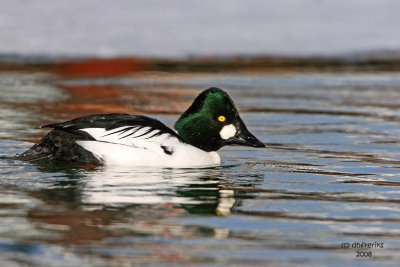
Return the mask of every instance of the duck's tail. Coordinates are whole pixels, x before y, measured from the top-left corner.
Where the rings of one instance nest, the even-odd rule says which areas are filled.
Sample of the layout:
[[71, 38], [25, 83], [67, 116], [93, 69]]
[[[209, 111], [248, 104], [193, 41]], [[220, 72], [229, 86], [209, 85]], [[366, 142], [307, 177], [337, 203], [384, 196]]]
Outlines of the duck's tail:
[[66, 130], [54, 129], [44, 136], [40, 141], [25, 152], [8, 158], [12, 160], [35, 161], [45, 159], [60, 160], [58, 161], [87, 163], [92, 164], [99, 165], [100, 161], [90, 152], [81, 147], [76, 141], [81, 140], [90, 140], [90, 137], [86, 133], [74, 130], [68, 131]]

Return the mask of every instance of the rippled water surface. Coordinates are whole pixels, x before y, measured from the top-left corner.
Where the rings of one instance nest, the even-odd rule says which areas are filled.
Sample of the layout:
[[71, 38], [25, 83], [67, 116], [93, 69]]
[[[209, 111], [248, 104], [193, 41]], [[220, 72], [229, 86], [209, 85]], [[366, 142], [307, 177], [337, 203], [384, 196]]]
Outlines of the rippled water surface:
[[[162, 72], [138, 71], [114, 75], [72, 75], [59, 70], [22, 68], [2, 69], [0, 76], [0, 167], [0, 264], [63, 266], [197, 265], [227, 266], [232, 265], [360, 265], [395, 264], [400, 261], [400, 174], [400, 111], [400, 77], [397, 72], [237, 72]], [[79, 166], [50, 162], [30, 163], [7, 160], [3, 156], [24, 152], [47, 131], [33, 128], [42, 124], [99, 112], [123, 112], [149, 114], [172, 126], [180, 113], [186, 109], [197, 94], [209, 86], [219, 86], [229, 93], [237, 105], [249, 129], [266, 144], [266, 148], [226, 147], [221, 150], [222, 167], [201, 169], [161, 169]]]

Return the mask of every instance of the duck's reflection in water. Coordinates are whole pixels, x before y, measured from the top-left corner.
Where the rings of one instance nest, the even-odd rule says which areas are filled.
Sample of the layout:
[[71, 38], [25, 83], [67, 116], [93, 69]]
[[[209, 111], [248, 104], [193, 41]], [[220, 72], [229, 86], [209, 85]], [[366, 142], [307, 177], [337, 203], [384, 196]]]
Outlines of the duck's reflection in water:
[[[217, 213], [221, 209], [220, 214], [228, 214], [230, 209], [234, 204], [231, 199], [233, 192], [229, 193], [224, 187], [229, 181], [228, 177], [225, 177], [219, 168], [193, 169], [174, 169], [152, 168], [125, 168], [111, 166], [107, 166], [97, 171], [87, 172], [81, 180], [82, 184], [81, 192], [82, 196], [82, 202], [86, 204], [97, 204], [118, 207], [135, 204], [177, 204], [189, 207], [199, 205], [203, 207], [209, 207], [205, 210], [201, 209], [204, 213]], [[230, 204], [227, 206], [227, 199]]]
[[[90, 170], [80, 169], [71, 169], [64, 171], [70, 179], [57, 182], [50, 188], [32, 192], [35, 197], [40, 199], [45, 205], [30, 210], [28, 218], [40, 227], [57, 231], [60, 235], [58, 239], [50, 241], [64, 244], [92, 242], [97, 240], [104, 244], [105, 238], [111, 238], [149, 236], [160, 238], [192, 238], [208, 236], [216, 238], [224, 238], [229, 236], [229, 229], [222, 229], [200, 225], [196, 225], [180, 222], [181, 218], [200, 215], [215, 216], [229, 216], [233, 207], [239, 204], [232, 186], [233, 181], [227, 174], [226, 167], [195, 169], [174, 169], [103, 167]], [[41, 171], [47, 170], [53, 172], [62, 170], [41, 165]]]

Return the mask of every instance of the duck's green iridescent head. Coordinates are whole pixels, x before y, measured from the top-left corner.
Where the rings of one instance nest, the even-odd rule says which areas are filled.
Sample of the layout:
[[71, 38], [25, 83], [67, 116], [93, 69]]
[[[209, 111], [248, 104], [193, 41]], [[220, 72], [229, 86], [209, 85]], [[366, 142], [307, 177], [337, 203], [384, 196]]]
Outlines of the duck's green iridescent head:
[[213, 87], [204, 91], [197, 97], [189, 108], [183, 113], [174, 126], [181, 138], [187, 143], [206, 151], [215, 151], [226, 145], [242, 145], [254, 147], [264, 147], [266, 146], [247, 130], [246, 126], [240, 117], [236, 108], [233, 102], [227, 93], [218, 88]]

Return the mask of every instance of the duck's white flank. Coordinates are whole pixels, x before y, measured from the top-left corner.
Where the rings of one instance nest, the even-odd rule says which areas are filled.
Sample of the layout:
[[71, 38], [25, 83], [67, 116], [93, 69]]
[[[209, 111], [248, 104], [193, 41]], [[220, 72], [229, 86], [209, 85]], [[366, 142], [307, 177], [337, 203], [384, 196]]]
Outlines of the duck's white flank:
[[220, 164], [220, 156], [215, 152], [206, 152], [191, 145], [180, 142], [176, 137], [166, 133], [159, 134], [159, 130], [155, 129], [151, 131], [151, 127], [134, 128], [126, 126], [107, 131], [103, 128], [90, 128], [80, 129], [91, 135], [97, 141], [77, 141], [78, 144], [90, 152], [105, 165], [151, 166], [174, 167], [191, 167], [214, 166]]

